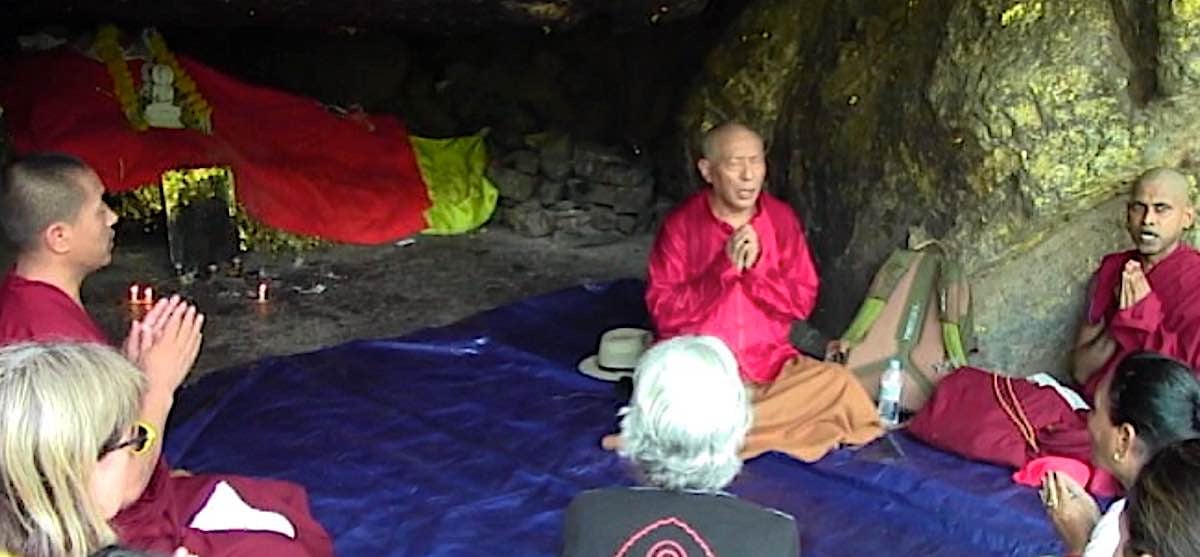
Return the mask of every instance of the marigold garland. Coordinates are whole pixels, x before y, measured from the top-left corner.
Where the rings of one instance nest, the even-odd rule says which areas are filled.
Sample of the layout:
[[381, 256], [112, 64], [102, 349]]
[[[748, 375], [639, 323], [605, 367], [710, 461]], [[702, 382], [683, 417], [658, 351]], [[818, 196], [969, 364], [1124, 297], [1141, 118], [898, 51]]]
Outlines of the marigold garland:
[[[165, 39], [156, 29], [146, 29], [143, 34], [143, 41], [150, 53], [153, 62], [170, 67], [175, 76], [173, 86], [179, 94], [177, 102], [182, 110], [182, 119], [185, 126], [208, 134], [212, 133], [212, 108], [200, 92], [195, 82], [168, 48]], [[114, 26], [110, 24], [99, 27], [95, 41], [95, 50], [105, 65], [113, 81], [114, 93], [123, 112], [133, 128], [139, 131], [147, 130], [149, 125], [143, 112], [144, 104], [139, 96], [119, 41], [121, 32]]]
[[133, 128], [139, 131], [145, 131], [149, 127], [144, 117], [140, 99], [136, 92], [133, 80], [125, 60], [124, 53], [119, 43], [119, 30], [113, 25], [104, 25], [98, 30], [94, 45], [97, 54], [104, 63], [113, 82], [114, 94], [125, 116]]

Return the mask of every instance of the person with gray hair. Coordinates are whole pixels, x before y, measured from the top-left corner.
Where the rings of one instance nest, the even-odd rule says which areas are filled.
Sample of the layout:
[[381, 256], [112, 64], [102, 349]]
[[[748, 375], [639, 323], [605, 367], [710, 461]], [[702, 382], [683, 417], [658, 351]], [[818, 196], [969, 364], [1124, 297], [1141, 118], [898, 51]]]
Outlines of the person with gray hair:
[[[883, 433], [872, 397], [849, 369], [837, 363], [821, 361], [800, 352], [789, 340], [794, 321], [808, 319], [817, 303], [820, 280], [801, 218], [788, 203], [767, 191], [767, 150], [762, 136], [742, 123], [726, 122], [706, 131], [696, 168], [707, 185], [686, 198], [663, 219], [648, 258], [645, 301], [657, 340], [687, 335], [708, 335], [722, 339], [738, 360], [740, 380], [748, 391], [754, 415], [754, 425], [747, 433], [740, 455], [745, 460], [770, 451], [783, 452], [801, 461], [814, 462], [841, 446], [868, 444]], [[611, 434], [600, 440], [603, 448], [617, 448], [621, 435]]]
[[566, 511], [562, 556], [570, 557], [656, 554], [664, 548], [673, 549], [675, 554], [774, 555], [793, 557], [799, 554], [799, 539], [792, 517], [736, 498], [722, 491], [736, 476], [743, 465], [739, 454], [753, 417], [748, 393], [739, 376], [737, 360], [722, 340], [711, 336], [678, 336], [655, 345], [642, 356], [635, 371], [635, 387], [629, 405], [621, 410], [619, 454], [631, 463], [642, 487], [597, 489], [579, 494]]

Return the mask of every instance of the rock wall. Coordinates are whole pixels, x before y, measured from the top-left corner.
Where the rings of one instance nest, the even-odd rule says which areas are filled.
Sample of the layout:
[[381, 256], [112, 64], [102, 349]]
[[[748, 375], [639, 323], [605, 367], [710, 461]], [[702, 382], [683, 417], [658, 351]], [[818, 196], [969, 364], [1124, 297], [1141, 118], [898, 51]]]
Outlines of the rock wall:
[[706, 0], [312, 0], [248, 0], [216, 2], [205, 0], [177, 0], [169, 3], [152, 0], [44, 0], [37, 2], [8, 2], [4, 3], [5, 19], [0, 21], [0, 29], [11, 23], [72, 20], [119, 20], [131, 25], [210, 27], [247, 27], [266, 26], [305, 29], [340, 27], [348, 29], [390, 29], [449, 36], [500, 28], [525, 27], [566, 30], [588, 21], [605, 19], [625, 27], [647, 26], [679, 20], [702, 12], [707, 6]]
[[577, 247], [588, 247], [617, 242], [635, 233], [646, 232], [655, 218], [654, 183], [650, 161], [627, 150], [588, 142], [580, 142], [563, 133], [529, 135], [521, 148], [504, 153], [495, 153], [487, 174], [500, 192], [498, 220], [523, 235], [530, 237], [549, 237], [558, 242]]
[[795, 206], [806, 222], [825, 285], [813, 323], [827, 333], [838, 334], [853, 315], [875, 270], [891, 250], [903, 245], [905, 231], [916, 224], [948, 242], [974, 280], [982, 348], [977, 363], [1018, 373], [1063, 369], [1066, 347], [1079, 315], [1083, 284], [1103, 253], [1124, 247], [1120, 200], [1130, 180], [1149, 166], [1178, 165], [1190, 172], [1197, 170], [1200, 101], [1200, 1], [1078, 0], [1073, 2], [996, 0], [829, 0], [798, 3], [787, 0], [756, 0], [735, 22], [709, 59], [682, 116], [681, 126], [692, 143], [710, 125], [734, 116], [761, 130], [770, 143], [770, 188]]

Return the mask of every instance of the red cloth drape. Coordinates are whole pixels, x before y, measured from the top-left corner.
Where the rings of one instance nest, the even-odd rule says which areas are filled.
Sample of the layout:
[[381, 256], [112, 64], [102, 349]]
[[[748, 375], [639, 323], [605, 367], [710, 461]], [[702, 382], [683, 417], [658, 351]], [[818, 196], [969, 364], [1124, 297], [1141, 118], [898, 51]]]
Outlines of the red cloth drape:
[[[119, 192], [158, 181], [162, 172], [171, 168], [228, 165], [234, 169], [238, 197], [252, 216], [273, 228], [350, 243], [382, 243], [418, 232], [426, 227], [424, 212], [431, 204], [403, 123], [391, 116], [370, 116], [374, 128], [333, 114], [313, 100], [242, 82], [185, 56], [177, 57], [214, 110], [214, 135], [187, 130], [153, 129], [140, 133], [129, 127], [112, 92], [112, 81], [104, 65], [73, 50], [62, 48], [33, 55], [25, 55], [0, 63], [0, 96], [17, 152], [57, 150], [80, 157], [95, 169], [110, 191]], [[140, 63], [131, 62], [131, 74], [140, 75]]]

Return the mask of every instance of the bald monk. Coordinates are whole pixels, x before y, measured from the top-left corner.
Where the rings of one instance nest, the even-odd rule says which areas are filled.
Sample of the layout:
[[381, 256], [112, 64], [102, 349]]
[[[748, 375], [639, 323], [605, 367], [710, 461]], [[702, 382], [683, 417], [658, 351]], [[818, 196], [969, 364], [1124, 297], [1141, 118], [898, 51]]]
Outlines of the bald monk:
[[1194, 369], [1200, 368], [1200, 253], [1181, 240], [1184, 231], [1195, 224], [1195, 211], [1186, 178], [1175, 169], [1157, 168], [1146, 172], [1135, 182], [1127, 205], [1126, 226], [1135, 248], [1106, 256], [1092, 279], [1086, 313], [1080, 326], [1072, 354], [1073, 374], [1090, 402], [1103, 378], [1111, 374], [1116, 364], [1131, 352], [1142, 350], [1155, 351], [1186, 362]]
[[[1184, 230], [1194, 224], [1195, 214], [1186, 178], [1174, 169], [1156, 168], [1143, 173], [1131, 187], [1126, 212], [1126, 227], [1135, 248], [1104, 257], [1090, 284], [1085, 314], [1072, 349], [1072, 373], [1086, 402], [1093, 403], [1098, 386], [1111, 376], [1117, 364], [1134, 351], [1152, 351], [1180, 360], [1195, 369], [1200, 365], [1200, 253], [1180, 240]], [[1018, 416], [998, 398], [973, 396], [997, 387], [987, 373], [970, 367], [941, 380], [933, 397], [909, 424], [908, 431], [927, 443], [968, 458], [1020, 468], [1040, 456], [1059, 456], [1087, 462], [1094, 459], [1086, 417], [1074, 411], [1056, 390], [1022, 385], [1011, 391], [1021, 411]], [[1093, 492], [1111, 495], [1115, 482], [1102, 468], [1094, 467], [1088, 486]], [[1033, 440], [1020, 426], [1021, 421], [1035, 429]], [[1069, 518], [1056, 514], [1056, 522], [1072, 521], [1085, 515]], [[1059, 514], [1069, 505], [1059, 505]]]
[[742, 452], [745, 459], [773, 449], [805, 461], [816, 461], [841, 444], [866, 444], [882, 434], [872, 399], [846, 368], [804, 356], [788, 341], [792, 321], [807, 318], [815, 305], [819, 281], [800, 220], [789, 205], [762, 190], [767, 170], [762, 137], [741, 123], [727, 123], [706, 133], [697, 167], [708, 186], [687, 199], [666, 217], [650, 255], [646, 301], [659, 340], [681, 335], [711, 335], [719, 337], [736, 353], [743, 382], [751, 395], [754, 409], [753, 423]]

